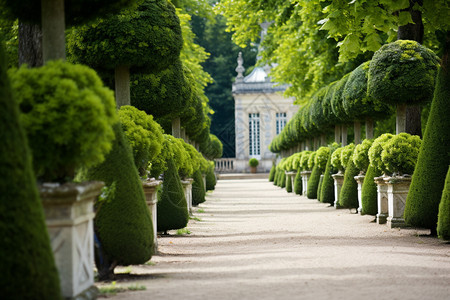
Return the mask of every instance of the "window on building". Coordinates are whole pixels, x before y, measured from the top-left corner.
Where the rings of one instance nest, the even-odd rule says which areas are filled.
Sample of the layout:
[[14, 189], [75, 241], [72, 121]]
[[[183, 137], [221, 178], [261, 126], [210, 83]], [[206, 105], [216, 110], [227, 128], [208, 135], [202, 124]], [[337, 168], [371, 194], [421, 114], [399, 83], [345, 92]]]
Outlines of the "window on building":
[[249, 155], [252, 156], [260, 156], [260, 117], [259, 113], [252, 113], [250, 114], [249, 115]]
[[276, 133], [277, 135], [281, 133], [281, 132], [285, 126], [287, 121], [287, 114], [285, 113], [276, 113]]

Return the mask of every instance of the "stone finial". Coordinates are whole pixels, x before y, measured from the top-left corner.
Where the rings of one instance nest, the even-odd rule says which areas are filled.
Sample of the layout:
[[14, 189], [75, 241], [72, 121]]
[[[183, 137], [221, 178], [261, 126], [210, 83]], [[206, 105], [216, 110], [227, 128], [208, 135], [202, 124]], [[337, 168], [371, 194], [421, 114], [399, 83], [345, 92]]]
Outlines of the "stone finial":
[[245, 70], [243, 63], [244, 61], [242, 56], [242, 52], [239, 52], [237, 60], [238, 65], [236, 69], [235, 70], [238, 74], [236, 78], [236, 82], [240, 82], [243, 81], [244, 77], [243, 74]]

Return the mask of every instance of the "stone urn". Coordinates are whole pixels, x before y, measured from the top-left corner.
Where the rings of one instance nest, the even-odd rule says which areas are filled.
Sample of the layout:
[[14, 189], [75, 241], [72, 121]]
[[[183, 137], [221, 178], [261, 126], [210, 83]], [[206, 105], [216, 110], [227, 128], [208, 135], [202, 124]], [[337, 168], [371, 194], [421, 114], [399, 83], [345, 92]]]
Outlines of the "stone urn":
[[307, 194], [307, 184], [312, 172], [310, 171], [303, 171], [299, 174], [301, 174], [302, 180], [302, 191], [303, 191], [302, 195], [306, 196]]
[[153, 237], [155, 254], [157, 251], [158, 244], [157, 239], [157, 189], [162, 182], [163, 181], [157, 180], [153, 179], [155, 178], [149, 178], [151, 179], [146, 179], [142, 181], [143, 190], [144, 190], [145, 199], [146, 203], [151, 215], [152, 219], [153, 231], [154, 235]]
[[253, 174], [257, 173], [257, 167], [250, 166], [250, 172]]
[[406, 227], [405, 221], [403, 217], [405, 207], [406, 203], [406, 199], [408, 194], [411, 182], [411, 176], [407, 175], [403, 176], [395, 176], [383, 178], [387, 186], [388, 211], [387, 224], [390, 228]]
[[63, 184], [55, 183], [45, 183], [39, 186], [40, 195], [44, 210], [46, 221], [56, 265], [59, 273], [62, 295], [66, 299], [97, 299], [98, 290], [94, 284], [94, 272], [93, 268], [94, 260], [94, 249], [93, 220], [95, 216], [94, 209], [94, 202], [101, 192], [104, 182], [95, 182], [75, 183], [67, 183]]
[[292, 189], [294, 189], [295, 177], [297, 173], [298, 172], [292, 171], [294, 172], [286, 172], [286, 177], [287, 175], [288, 180], [292, 181], [291, 182]]
[[379, 224], [385, 224], [388, 216], [388, 203], [387, 188], [387, 184], [385, 180], [384, 179], [388, 176], [385, 175], [378, 177], [374, 177], [374, 181], [377, 185], [377, 210], [378, 212], [376, 216], [377, 222]]
[[188, 208], [188, 211], [191, 216], [192, 214], [192, 184], [194, 180], [195, 179], [189, 178], [181, 180], [181, 184], [182, 183], [185, 196]]
[[332, 177], [334, 181], [334, 190], [335, 200], [334, 205], [335, 209], [338, 209], [342, 207], [339, 204], [339, 197], [340, 193], [344, 180], [344, 175], [340, 170], [337, 174], [333, 174]]
[[364, 180], [365, 176], [361, 174], [359, 175], [354, 177], [354, 178], [357, 183], [357, 191], [359, 207], [358, 208], [358, 213], [361, 214], [362, 210], [362, 187]]

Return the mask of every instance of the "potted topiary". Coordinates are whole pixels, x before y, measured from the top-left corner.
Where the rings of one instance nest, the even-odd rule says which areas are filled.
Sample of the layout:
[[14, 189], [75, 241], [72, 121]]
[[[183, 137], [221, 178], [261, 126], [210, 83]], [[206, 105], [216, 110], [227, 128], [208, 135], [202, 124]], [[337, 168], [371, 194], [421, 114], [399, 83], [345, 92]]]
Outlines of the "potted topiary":
[[403, 217], [406, 199], [411, 181], [411, 175], [414, 171], [415, 166], [418, 156], [420, 147], [422, 142], [420, 138], [406, 133], [400, 133], [392, 138], [383, 145], [383, 150], [381, 154], [381, 159], [386, 168], [392, 175], [384, 179], [387, 184], [388, 204], [388, 214], [387, 223], [391, 228], [398, 227], [405, 227], [405, 222]]
[[320, 202], [329, 203], [331, 206], [334, 205], [335, 200], [334, 189], [334, 181], [332, 175], [337, 172], [337, 169], [332, 165], [331, 160], [332, 154], [340, 147], [338, 143], [335, 142], [329, 146], [330, 150], [330, 154], [328, 158], [324, 173], [324, 176], [322, 181], [322, 185], [320, 191]]
[[[94, 259], [93, 248], [93, 203], [104, 185], [100, 182], [73, 183], [75, 171], [82, 167], [90, 167], [102, 162], [111, 149], [114, 136], [112, 125], [117, 122], [113, 93], [105, 87], [95, 72], [87, 67], [53, 60], [42, 67], [30, 69], [25, 67], [11, 73], [12, 85], [21, 110], [21, 122], [26, 132], [33, 157], [33, 166], [38, 180], [41, 197], [44, 207], [55, 256], [61, 279], [63, 295], [79, 295], [83, 293], [90, 293], [93, 286], [94, 278], [91, 263]], [[75, 270], [86, 270], [83, 281]]]
[[342, 186], [344, 179], [344, 167], [341, 161], [341, 154], [344, 148], [340, 147], [341, 148], [338, 148], [332, 153], [330, 162], [333, 167], [339, 171], [335, 174], [331, 175], [334, 181], [334, 206], [336, 209], [340, 208], [339, 204], [339, 197]]
[[308, 181], [307, 190], [307, 197], [310, 199], [317, 199], [318, 195], [317, 191], [319, 186], [321, 174], [324, 172], [330, 151], [330, 147], [321, 147], [315, 152], [314, 159], [314, 165], [312, 170], [311, 175]]
[[251, 173], [256, 173], [257, 171], [257, 166], [259, 165], [259, 161], [255, 158], [251, 158], [249, 161], [249, 164]]
[[302, 178], [301, 174], [300, 161], [302, 157], [302, 152], [300, 152], [296, 154], [296, 156], [293, 161], [293, 167], [296, 172], [296, 175], [294, 181], [293, 189], [295, 194], [300, 195], [302, 194], [302, 188], [303, 190], [302, 183]]
[[307, 194], [307, 191], [308, 181], [311, 175], [311, 169], [308, 164], [308, 163], [313, 152], [311, 151], [302, 151], [302, 156], [300, 160], [299, 167], [299, 168], [304, 171], [301, 172], [302, 180], [302, 191], [304, 196], [308, 195]]
[[352, 159], [354, 164], [356, 168], [360, 171], [358, 175], [354, 177], [354, 178], [357, 183], [358, 187], [357, 186], [358, 194], [358, 204], [359, 202], [358, 212], [362, 215], [362, 186], [365, 178], [365, 174], [367, 170], [370, 163], [368, 156], [368, 152], [374, 140], [365, 139], [361, 144], [356, 145], [353, 155]]
[[353, 153], [356, 146], [352, 143], [343, 148], [341, 155], [341, 162], [345, 168], [344, 180], [342, 186], [339, 196], [339, 205], [343, 207], [351, 209], [353, 208], [358, 209], [358, 197], [357, 184], [354, 178], [359, 172], [359, 171], [355, 166], [352, 159]]

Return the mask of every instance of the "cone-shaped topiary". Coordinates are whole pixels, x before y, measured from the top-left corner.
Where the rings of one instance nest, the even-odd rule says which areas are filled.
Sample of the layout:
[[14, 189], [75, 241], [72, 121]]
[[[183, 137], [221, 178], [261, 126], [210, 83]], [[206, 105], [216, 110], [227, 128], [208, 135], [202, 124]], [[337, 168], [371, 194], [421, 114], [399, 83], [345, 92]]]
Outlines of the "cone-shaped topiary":
[[269, 182], [274, 182], [275, 178], [276, 169], [275, 165], [272, 165], [269, 176]]
[[279, 174], [278, 166], [275, 166], [275, 172], [273, 184], [276, 186], [278, 186]]
[[407, 197], [404, 216], [406, 223], [412, 226], [418, 226], [428, 228], [434, 231], [436, 227], [439, 203], [444, 185], [447, 168], [450, 163], [450, 107], [449, 103], [450, 95], [450, 65], [447, 61], [447, 65], [442, 67], [439, 71], [433, 100], [425, 132], [416, 167], [412, 177], [410, 189]]
[[207, 191], [211, 191], [215, 189], [216, 182], [216, 178], [214, 172], [214, 167], [215, 166], [211, 165], [206, 174], [206, 189]]
[[302, 178], [300, 173], [301, 173], [300, 169], [299, 169], [295, 177], [294, 186], [294, 193], [300, 195], [302, 195], [302, 187], [303, 189], [302, 182]]
[[289, 194], [290, 193], [293, 191], [292, 182], [290, 176], [286, 176], [288, 175], [284, 176], [286, 177], [286, 190]]
[[0, 112], [0, 139], [2, 143], [2, 151], [0, 151], [0, 174], [2, 179], [0, 183], [0, 252], [0, 269], [4, 274], [0, 283], [1, 296], [6, 299], [61, 299], [61, 293], [58, 276], [48, 235], [41, 202], [39, 197], [31, 164], [31, 158], [24, 131], [19, 122], [19, 111], [17, 103], [12, 96], [9, 82], [6, 72], [6, 62], [3, 44], [0, 42], [0, 104], [2, 108]]
[[359, 171], [354, 164], [352, 159], [348, 159], [344, 176], [344, 180], [341, 191], [339, 197], [339, 205], [345, 208], [358, 208], [359, 205], [358, 200], [357, 187], [357, 183], [354, 178], [354, 177], [358, 175]]
[[132, 157], [132, 151], [125, 138], [120, 122], [113, 126], [116, 137], [113, 144], [113, 148], [103, 163], [89, 169], [85, 173], [80, 175], [81, 180], [95, 180], [104, 181], [106, 186], [111, 189], [110, 195], [107, 199], [96, 204], [97, 213], [94, 222], [95, 232], [101, 243], [104, 261], [110, 264], [102, 265], [96, 261], [100, 277], [108, 277], [113, 274], [115, 265], [142, 264], [149, 260], [153, 252], [153, 230], [151, 215], [146, 204], [141, 182]]
[[446, 178], [446, 180], [441, 200], [439, 207], [438, 221], [437, 232], [439, 237], [446, 240], [450, 240], [450, 166]]
[[361, 203], [362, 207], [361, 214], [376, 215], [378, 210], [377, 203], [377, 186], [373, 178], [381, 176], [381, 172], [370, 164], [365, 175], [364, 181], [362, 186]]
[[307, 198], [310, 199], [317, 199], [317, 190], [319, 183], [320, 179], [321, 171], [317, 164], [315, 165], [314, 166], [311, 175], [307, 183]]
[[[320, 197], [320, 201], [324, 203], [329, 203], [333, 205], [335, 200], [334, 189], [334, 181], [331, 175], [337, 172], [337, 169], [332, 166], [331, 160], [332, 152], [327, 162], [327, 164], [324, 173], [324, 177], [322, 181], [321, 193]], [[332, 148], [333, 154], [334, 152]]]
[[286, 186], [286, 175], [284, 170], [280, 170], [280, 186], [281, 188], [285, 188]]
[[172, 158], [169, 158], [167, 165], [167, 169], [164, 174], [164, 179], [162, 189], [158, 194], [157, 215], [157, 230], [166, 232], [166, 231], [174, 229], [180, 229], [185, 228], [189, 220], [189, 215], [187, 207], [187, 203], [185, 197], [182, 184], [175, 165]]
[[320, 201], [321, 201], [320, 198], [321, 194], [321, 190], [323, 182], [323, 177], [321, 174], [320, 177], [317, 189], [317, 200]]
[[196, 206], [201, 203], [205, 202], [205, 189], [203, 180], [202, 175], [200, 170], [198, 170], [194, 172], [193, 177], [194, 180], [192, 184], [192, 203], [195, 207]]

